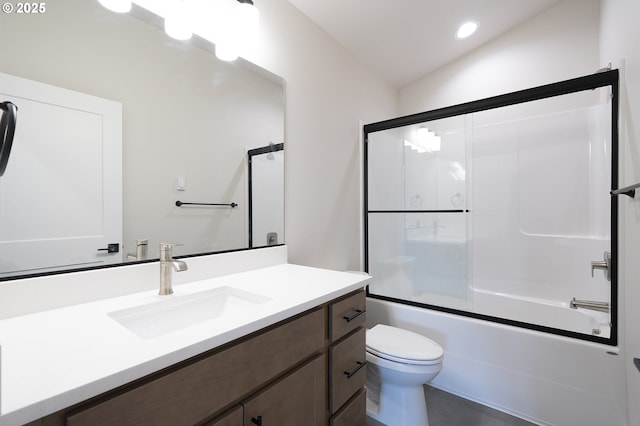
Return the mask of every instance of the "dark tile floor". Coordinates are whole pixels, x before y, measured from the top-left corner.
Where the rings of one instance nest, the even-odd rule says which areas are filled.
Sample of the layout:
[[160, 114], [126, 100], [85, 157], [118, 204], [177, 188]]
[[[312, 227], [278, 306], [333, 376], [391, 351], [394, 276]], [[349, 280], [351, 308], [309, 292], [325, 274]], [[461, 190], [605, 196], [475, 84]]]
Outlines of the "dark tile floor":
[[[502, 412], [465, 399], [457, 396], [429, 386], [425, 386], [425, 394], [429, 416], [429, 420], [430, 426], [532, 426], [534, 424]], [[368, 417], [366, 426], [381, 426], [382, 424]]]

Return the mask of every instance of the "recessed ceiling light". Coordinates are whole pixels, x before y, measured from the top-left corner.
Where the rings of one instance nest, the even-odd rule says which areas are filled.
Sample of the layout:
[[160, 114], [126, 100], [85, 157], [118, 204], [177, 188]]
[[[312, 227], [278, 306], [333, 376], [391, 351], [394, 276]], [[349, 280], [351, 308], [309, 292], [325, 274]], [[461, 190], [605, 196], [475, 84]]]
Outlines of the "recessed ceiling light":
[[478, 23], [473, 21], [470, 21], [463, 23], [458, 29], [456, 33], [456, 38], [459, 39], [464, 39], [470, 36], [476, 31], [478, 27]]

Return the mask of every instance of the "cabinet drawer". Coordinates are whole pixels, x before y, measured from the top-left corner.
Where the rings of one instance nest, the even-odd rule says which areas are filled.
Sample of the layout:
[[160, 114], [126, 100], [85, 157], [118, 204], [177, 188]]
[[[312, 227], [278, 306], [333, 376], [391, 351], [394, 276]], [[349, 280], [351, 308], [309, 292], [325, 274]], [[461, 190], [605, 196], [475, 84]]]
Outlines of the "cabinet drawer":
[[365, 324], [366, 308], [366, 303], [365, 292], [361, 290], [356, 293], [330, 305], [330, 340], [336, 341], [350, 332]]
[[277, 376], [316, 352], [321, 351], [324, 344], [325, 333], [323, 309], [317, 309], [296, 319], [289, 321], [185, 366], [177, 370], [80, 411], [69, 412], [67, 419], [67, 425], [155, 425], [192, 425], [214, 414]]
[[355, 397], [342, 408], [330, 421], [330, 426], [365, 426], [366, 422], [366, 391], [363, 389], [358, 392]]
[[330, 410], [333, 413], [352, 397], [356, 392], [364, 387], [366, 374], [365, 328], [360, 328], [354, 333], [342, 341], [330, 348]]

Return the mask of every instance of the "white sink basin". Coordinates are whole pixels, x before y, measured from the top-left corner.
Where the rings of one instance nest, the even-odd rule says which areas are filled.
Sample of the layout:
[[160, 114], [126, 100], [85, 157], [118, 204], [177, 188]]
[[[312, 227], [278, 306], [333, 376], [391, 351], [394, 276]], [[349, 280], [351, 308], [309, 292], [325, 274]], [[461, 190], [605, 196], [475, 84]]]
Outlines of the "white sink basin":
[[156, 337], [210, 320], [228, 315], [236, 315], [272, 299], [271, 298], [232, 287], [226, 286], [184, 296], [169, 296], [164, 300], [143, 305], [112, 312], [107, 315], [140, 337], [146, 339]]

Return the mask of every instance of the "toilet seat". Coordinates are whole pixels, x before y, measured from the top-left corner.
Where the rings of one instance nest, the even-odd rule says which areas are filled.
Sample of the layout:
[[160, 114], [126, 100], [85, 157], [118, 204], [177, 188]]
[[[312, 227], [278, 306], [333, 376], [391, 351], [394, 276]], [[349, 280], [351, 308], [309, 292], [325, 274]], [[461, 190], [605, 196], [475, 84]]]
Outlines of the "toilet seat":
[[431, 365], [441, 363], [444, 353], [442, 347], [430, 339], [422, 335], [407, 330], [380, 324], [366, 331], [366, 350], [371, 354], [381, 358], [400, 363], [418, 365]]

